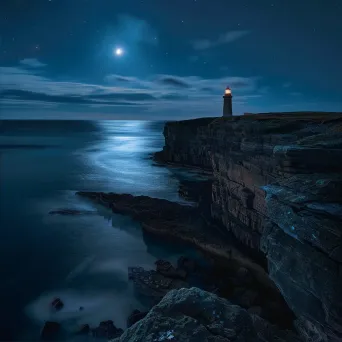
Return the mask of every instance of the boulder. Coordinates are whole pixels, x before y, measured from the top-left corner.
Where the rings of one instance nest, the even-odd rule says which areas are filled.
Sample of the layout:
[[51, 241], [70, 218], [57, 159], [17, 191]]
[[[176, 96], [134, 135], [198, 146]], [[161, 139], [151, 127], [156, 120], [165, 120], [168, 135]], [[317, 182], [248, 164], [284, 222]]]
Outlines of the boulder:
[[184, 289], [172, 290], [155, 306], [150, 310], [146, 316], [124, 332], [121, 336], [113, 341], [118, 342], [151, 342], [160, 341], [195, 342], [227, 342], [231, 341], [242, 342], [260, 342], [264, 341], [291, 342], [298, 342], [299, 340], [295, 333], [288, 331], [282, 331], [271, 325], [260, 317], [256, 319], [245, 310], [211, 293], [203, 291], [197, 288]]
[[64, 306], [64, 304], [61, 300], [60, 298], [55, 298], [52, 302], [51, 304], [52, 308], [56, 310], [56, 311], [60, 311]]

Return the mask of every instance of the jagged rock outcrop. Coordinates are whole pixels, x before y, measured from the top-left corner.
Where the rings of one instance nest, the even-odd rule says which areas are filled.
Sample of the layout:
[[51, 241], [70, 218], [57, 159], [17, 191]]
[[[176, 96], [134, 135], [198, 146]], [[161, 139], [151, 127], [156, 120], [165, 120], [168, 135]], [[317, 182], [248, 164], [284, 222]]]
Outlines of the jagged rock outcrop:
[[[319, 331], [322, 338], [338, 341], [342, 338], [342, 114], [316, 113], [286, 113], [277, 115], [249, 115], [240, 117], [196, 120], [167, 123], [164, 130], [165, 144], [164, 150], [157, 155], [157, 159], [194, 166], [212, 170], [214, 177], [212, 193], [211, 215], [242, 242], [253, 249], [263, 251], [267, 257], [270, 275], [288, 303], [302, 322], [301, 326], [313, 326], [315, 331]], [[186, 140], [190, 133], [192, 139]]]
[[183, 205], [161, 199], [123, 194], [92, 192], [77, 192], [79, 196], [88, 198], [109, 208], [116, 213], [128, 215], [139, 221], [144, 231], [168, 241], [172, 240], [176, 243], [184, 242], [193, 245], [204, 252], [210, 261], [207, 267], [202, 266], [187, 258], [179, 258], [177, 268], [165, 260], [157, 260], [156, 265], [156, 270], [146, 270], [141, 267], [129, 267], [128, 274], [130, 280], [132, 280], [137, 294], [144, 296], [152, 305], [173, 289], [195, 286], [205, 290], [213, 292], [243, 307], [259, 311], [262, 317], [283, 327], [292, 326], [293, 314], [263, 268], [241, 249], [243, 246], [235, 244], [235, 240], [222, 235], [219, 230], [201, 215], [201, 209], [193, 206]]
[[182, 288], [189, 287], [185, 281], [178, 279], [174, 279], [165, 276], [154, 270], [146, 270], [141, 267], [130, 267], [128, 271], [129, 275], [129, 279], [133, 281], [135, 289], [141, 294], [145, 296], [155, 298], [153, 299], [159, 300], [167, 293], [173, 289], [177, 289]]
[[194, 288], [186, 289], [173, 290], [166, 294], [161, 301], [150, 310], [146, 316], [124, 332], [121, 337], [113, 340], [113, 342], [152, 342], [159, 341], [196, 342], [228, 342], [232, 341], [241, 342], [262, 342], [260, 341], [294, 342], [299, 341], [296, 335], [292, 332], [279, 330], [265, 321], [257, 315], [249, 314], [246, 310], [227, 301], [211, 293]]

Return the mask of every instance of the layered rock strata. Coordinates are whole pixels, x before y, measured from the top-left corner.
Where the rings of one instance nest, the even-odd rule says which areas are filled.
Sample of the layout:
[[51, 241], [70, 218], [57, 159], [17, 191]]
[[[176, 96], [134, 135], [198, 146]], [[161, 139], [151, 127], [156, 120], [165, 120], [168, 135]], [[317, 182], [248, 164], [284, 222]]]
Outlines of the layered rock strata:
[[156, 159], [188, 166], [200, 167], [213, 172], [214, 178], [212, 189], [211, 216], [245, 245], [255, 250], [260, 250], [267, 256], [269, 274], [299, 319], [300, 325], [307, 336], [316, 335], [322, 340], [342, 341], [342, 115], [325, 113], [284, 113], [282, 114], [248, 115], [241, 117], [193, 120], [167, 123], [164, 130], [165, 144], [163, 151], [156, 155]]

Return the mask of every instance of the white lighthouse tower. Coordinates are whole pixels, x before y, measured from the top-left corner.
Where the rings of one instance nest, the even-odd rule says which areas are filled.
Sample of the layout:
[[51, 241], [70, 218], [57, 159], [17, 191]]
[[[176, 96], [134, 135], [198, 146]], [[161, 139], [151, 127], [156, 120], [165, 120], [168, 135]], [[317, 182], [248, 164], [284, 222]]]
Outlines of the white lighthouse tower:
[[230, 88], [228, 86], [225, 90], [224, 96], [223, 97], [224, 101], [223, 108], [223, 115], [224, 117], [228, 116], [232, 116], [233, 115], [232, 108], [232, 93]]

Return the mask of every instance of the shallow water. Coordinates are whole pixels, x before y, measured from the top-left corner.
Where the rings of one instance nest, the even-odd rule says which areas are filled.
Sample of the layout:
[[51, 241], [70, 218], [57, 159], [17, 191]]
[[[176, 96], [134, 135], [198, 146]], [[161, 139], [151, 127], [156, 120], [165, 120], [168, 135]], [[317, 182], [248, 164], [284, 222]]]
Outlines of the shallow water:
[[[199, 177], [180, 169], [155, 167], [149, 158], [149, 154], [163, 147], [163, 122], [124, 121], [79, 122], [67, 121], [2, 121], [0, 125], [0, 262], [1, 268], [0, 299], [1, 305], [0, 340], [36, 340], [44, 323], [48, 319], [62, 322], [65, 330], [72, 331], [85, 322], [94, 326], [102, 320], [112, 319], [118, 327], [125, 328], [127, 316], [134, 309], [143, 307], [127, 278], [127, 267], [132, 266], [152, 267], [156, 259], [164, 258], [174, 262], [182, 254], [196, 253], [183, 247], [167, 246], [157, 241], [144, 238], [138, 224], [127, 217], [115, 215], [76, 196], [74, 191], [111, 191], [121, 193], [142, 194], [181, 202], [177, 192], [180, 179]], [[97, 211], [95, 215], [68, 216], [48, 215], [48, 211], [61, 208], [71, 208]], [[49, 304], [56, 295], [65, 302], [65, 308], [58, 313], [51, 314]], [[85, 310], [79, 311], [81, 305]]]

